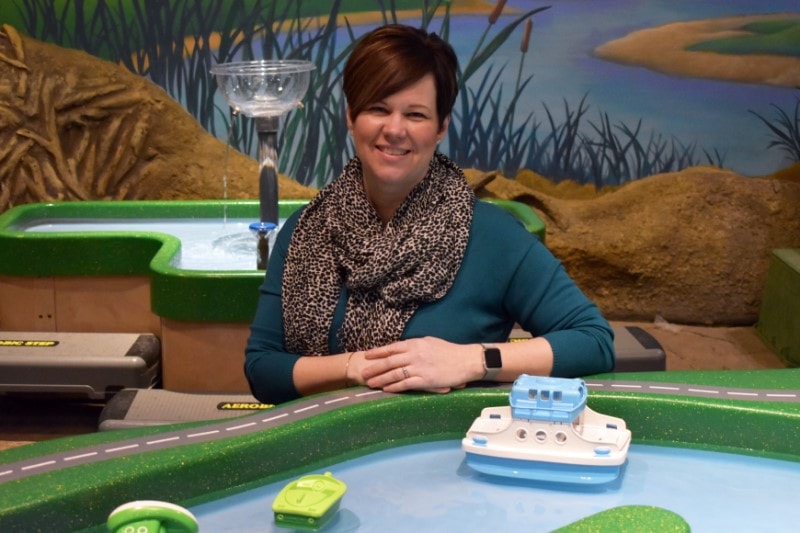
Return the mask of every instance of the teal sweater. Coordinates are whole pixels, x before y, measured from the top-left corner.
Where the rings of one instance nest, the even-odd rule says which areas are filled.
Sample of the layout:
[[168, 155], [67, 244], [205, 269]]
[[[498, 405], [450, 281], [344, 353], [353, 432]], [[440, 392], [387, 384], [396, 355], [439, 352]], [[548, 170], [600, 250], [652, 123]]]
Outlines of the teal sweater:
[[[516, 323], [535, 336], [544, 336], [554, 350], [553, 376], [570, 377], [610, 371], [614, 365], [613, 333], [596, 306], [588, 300], [567, 274], [560, 262], [512, 216], [501, 208], [476, 199], [474, 215], [464, 259], [452, 287], [442, 299], [420, 306], [407, 323], [402, 339], [433, 336], [455, 343], [505, 342]], [[299, 216], [299, 210], [287, 220], [276, 239], [246, 348], [245, 372], [254, 396], [265, 403], [280, 403], [299, 397], [292, 378], [293, 367], [300, 355], [287, 353], [284, 344], [284, 328], [281, 307], [281, 286], [284, 263], [292, 232]], [[342, 349], [337, 343], [336, 333], [343, 323], [347, 295], [344, 286], [329, 332], [330, 353], [342, 353]]]

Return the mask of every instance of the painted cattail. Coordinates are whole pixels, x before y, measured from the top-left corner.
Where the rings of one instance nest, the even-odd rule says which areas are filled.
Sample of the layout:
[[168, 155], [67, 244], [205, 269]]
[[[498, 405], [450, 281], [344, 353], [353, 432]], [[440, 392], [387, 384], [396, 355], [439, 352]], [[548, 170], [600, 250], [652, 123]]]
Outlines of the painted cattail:
[[533, 21], [529, 18], [526, 22], [525, 29], [520, 49], [523, 54], [527, 53], [533, 26]]
[[492, 25], [496, 23], [503, 10], [507, 0], [498, 0], [496, 4], [494, 9], [489, 16], [489, 24]]

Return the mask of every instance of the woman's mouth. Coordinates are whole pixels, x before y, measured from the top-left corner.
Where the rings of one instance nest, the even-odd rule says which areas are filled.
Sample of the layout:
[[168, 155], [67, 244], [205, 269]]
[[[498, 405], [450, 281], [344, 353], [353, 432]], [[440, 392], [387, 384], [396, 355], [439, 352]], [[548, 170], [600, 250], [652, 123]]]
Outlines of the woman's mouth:
[[385, 146], [377, 146], [378, 150], [385, 154], [393, 156], [401, 156], [406, 155], [411, 152], [409, 150], [395, 147]]

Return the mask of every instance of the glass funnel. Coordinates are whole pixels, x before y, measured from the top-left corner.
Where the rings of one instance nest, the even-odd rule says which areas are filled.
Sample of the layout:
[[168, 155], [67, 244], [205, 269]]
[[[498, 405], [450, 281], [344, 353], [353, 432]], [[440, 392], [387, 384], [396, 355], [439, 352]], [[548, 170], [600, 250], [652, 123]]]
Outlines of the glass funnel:
[[236, 111], [250, 117], [278, 116], [290, 111], [299, 105], [309, 86], [310, 73], [315, 67], [311, 62], [303, 60], [258, 60], [218, 64], [209, 70], [215, 75], [219, 87], [231, 107]]

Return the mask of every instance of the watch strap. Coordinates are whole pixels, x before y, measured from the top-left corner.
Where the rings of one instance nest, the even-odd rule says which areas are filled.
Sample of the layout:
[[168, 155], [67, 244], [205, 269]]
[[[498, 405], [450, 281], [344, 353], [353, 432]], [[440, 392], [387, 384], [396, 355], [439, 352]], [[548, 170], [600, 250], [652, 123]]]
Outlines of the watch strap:
[[482, 379], [492, 381], [496, 380], [498, 375], [502, 368], [502, 356], [499, 348], [493, 344], [482, 344], [484, 361], [483, 361], [485, 373]]

